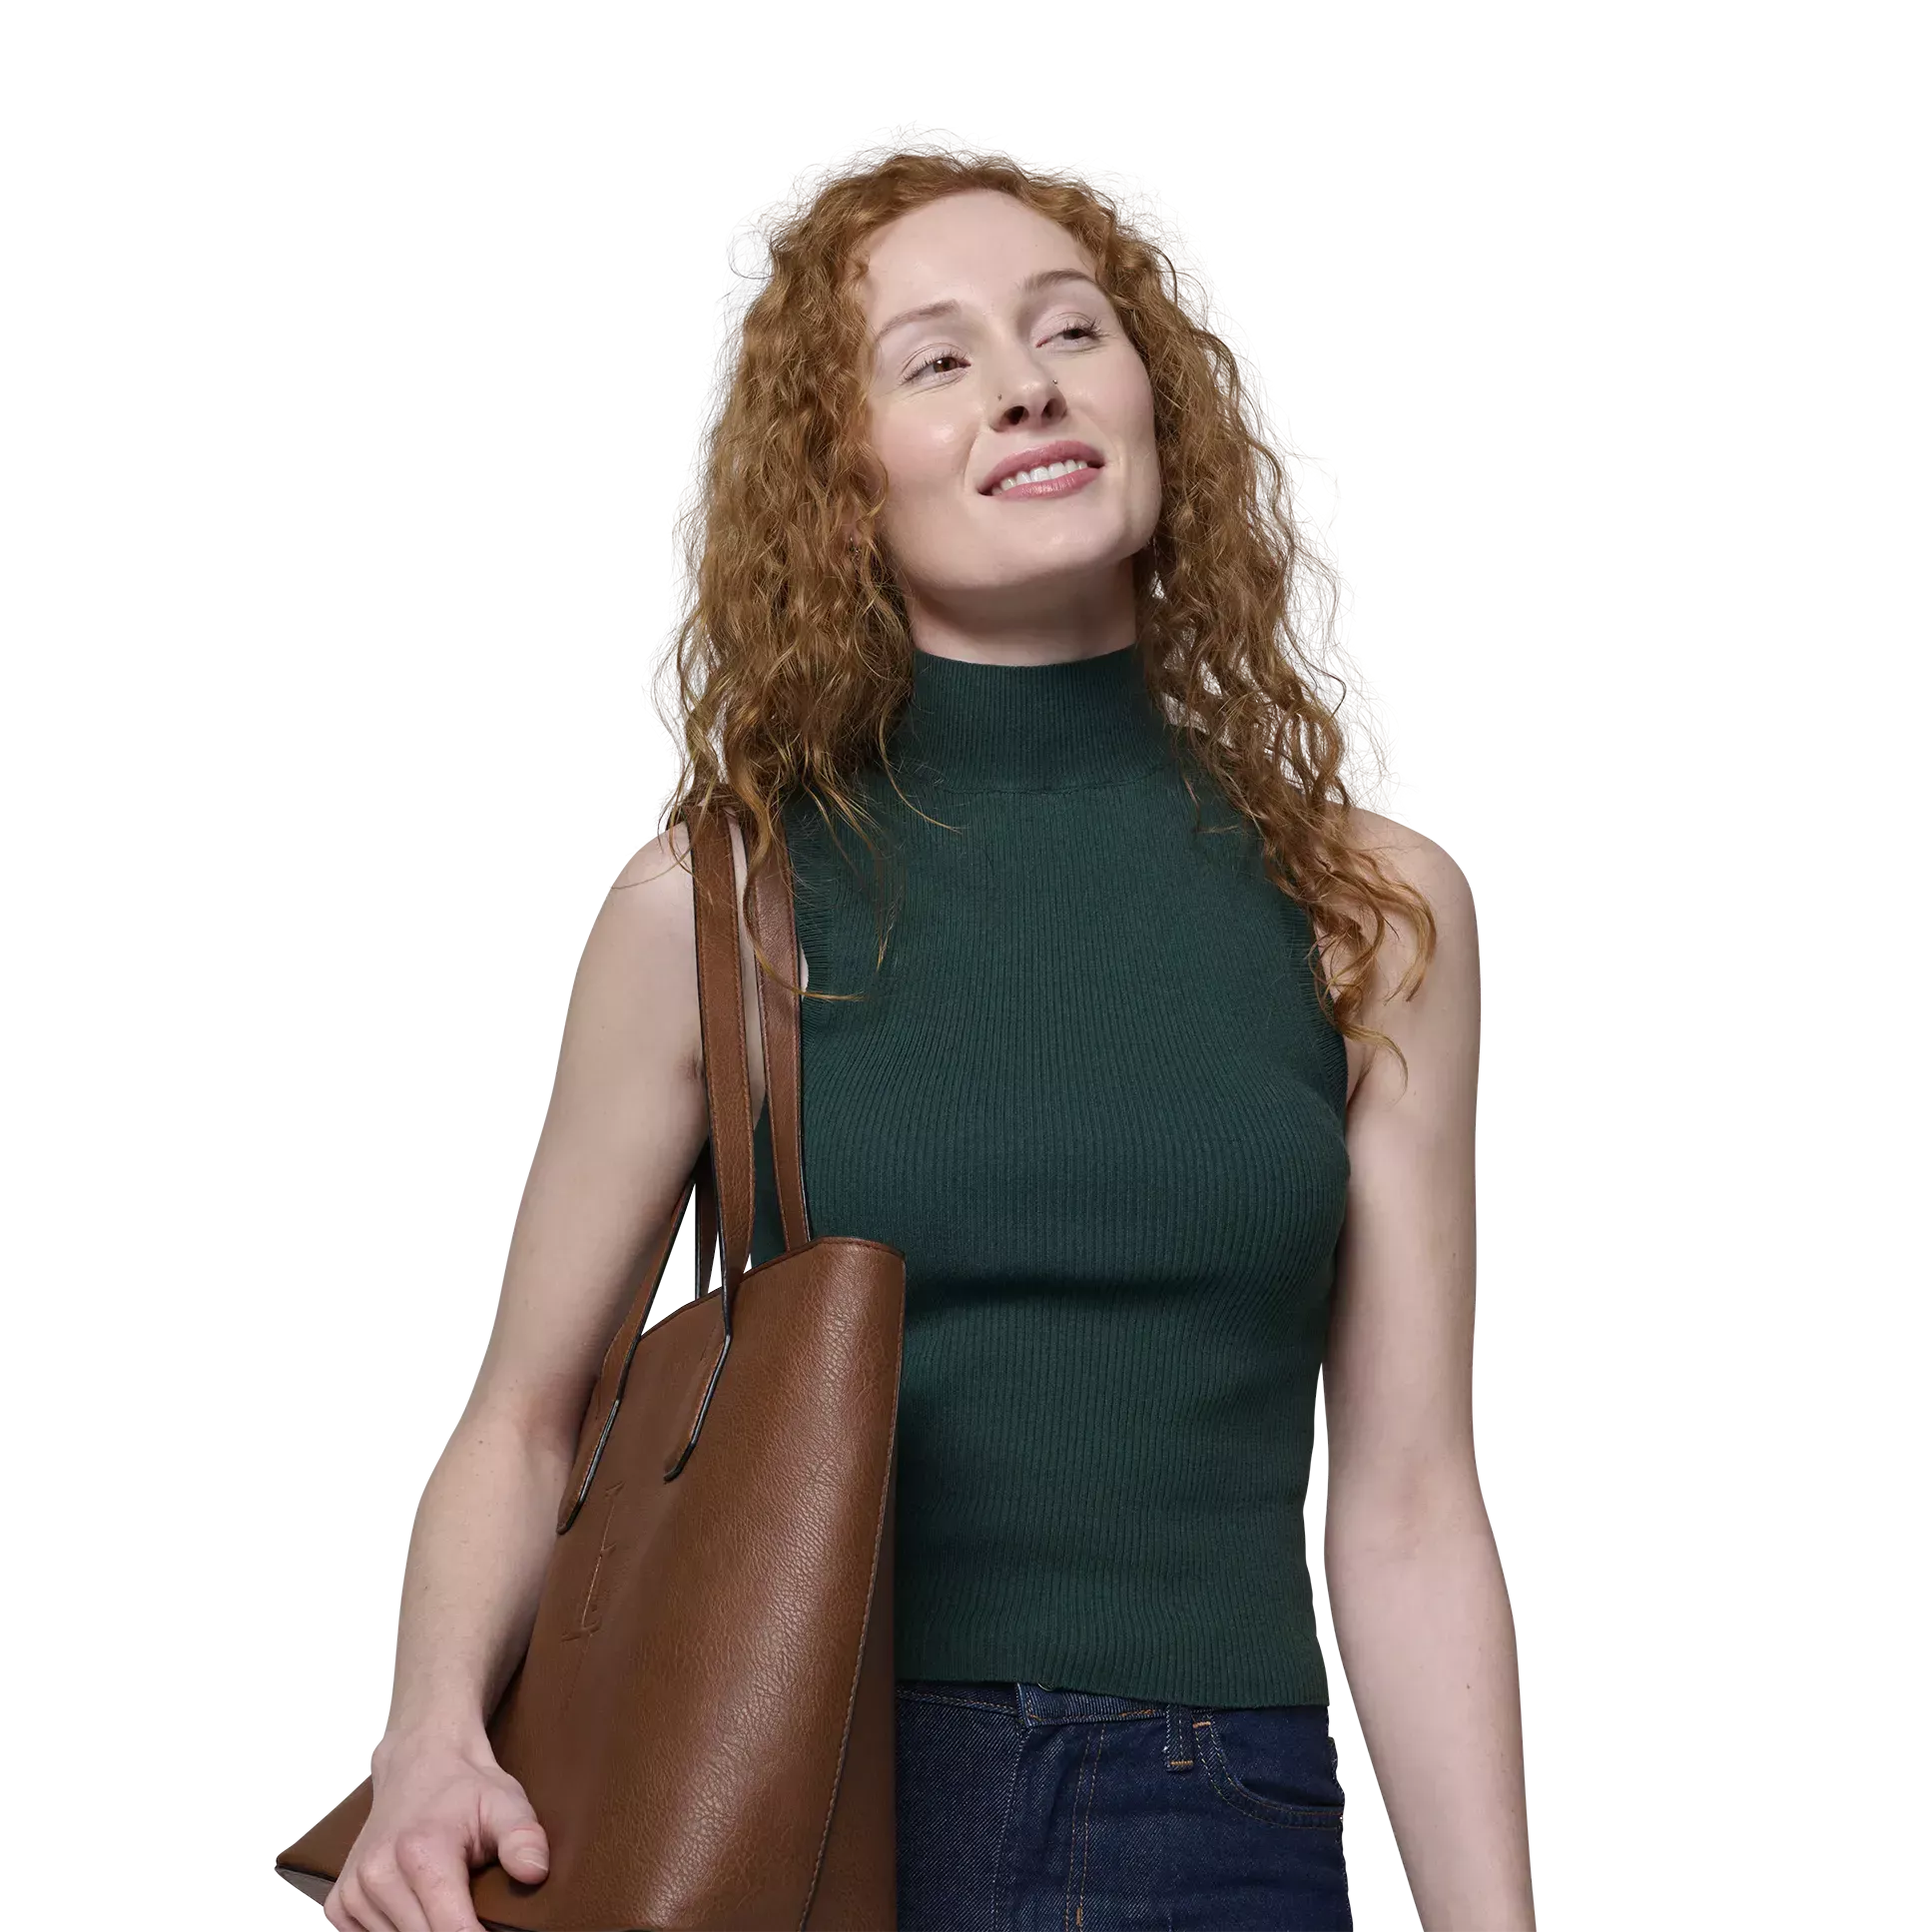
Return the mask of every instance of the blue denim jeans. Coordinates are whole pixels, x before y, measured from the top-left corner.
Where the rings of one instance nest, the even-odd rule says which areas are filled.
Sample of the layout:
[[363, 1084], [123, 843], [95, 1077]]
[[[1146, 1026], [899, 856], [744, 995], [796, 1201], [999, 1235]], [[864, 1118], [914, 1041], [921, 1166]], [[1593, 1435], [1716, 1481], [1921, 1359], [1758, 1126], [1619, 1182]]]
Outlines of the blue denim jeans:
[[1205, 1707], [1019, 1683], [905, 1679], [897, 1683], [897, 1796], [899, 1925], [906, 1932], [1295, 1932], [1352, 1928], [1342, 1841], [1343, 1795], [1325, 1704]]

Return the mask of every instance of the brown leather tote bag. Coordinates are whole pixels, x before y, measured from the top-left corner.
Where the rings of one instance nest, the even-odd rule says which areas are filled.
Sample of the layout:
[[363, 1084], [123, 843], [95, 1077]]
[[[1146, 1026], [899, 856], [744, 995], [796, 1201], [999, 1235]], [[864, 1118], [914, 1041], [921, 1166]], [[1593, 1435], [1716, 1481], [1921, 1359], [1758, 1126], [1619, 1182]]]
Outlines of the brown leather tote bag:
[[[862, 1237], [811, 1237], [802, 1174], [799, 996], [759, 971], [760, 1010], [785, 1252], [747, 1273], [754, 1197], [753, 1131], [731, 846], [721, 809], [693, 825], [697, 951], [709, 1136], [607, 1352], [586, 1412], [529, 1646], [487, 1727], [500, 1764], [521, 1782], [550, 1840], [551, 1871], [537, 1886], [514, 1881], [494, 1862], [473, 1874], [472, 1895], [483, 1923], [517, 1932], [881, 1931], [897, 1924], [892, 1621], [896, 1439], [905, 1300], [904, 1254]], [[370, 1810], [367, 1781], [277, 1859], [278, 1872], [319, 1901], [324, 1898]], [[751, 926], [767, 956], [797, 976], [790, 862], [784, 843], [749, 895]], [[645, 1331], [674, 1239], [694, 1190], [698, 1199], [697, 1299]], [[709, 1289], [712, 1247], [722, 1232], [722, 1283]]]

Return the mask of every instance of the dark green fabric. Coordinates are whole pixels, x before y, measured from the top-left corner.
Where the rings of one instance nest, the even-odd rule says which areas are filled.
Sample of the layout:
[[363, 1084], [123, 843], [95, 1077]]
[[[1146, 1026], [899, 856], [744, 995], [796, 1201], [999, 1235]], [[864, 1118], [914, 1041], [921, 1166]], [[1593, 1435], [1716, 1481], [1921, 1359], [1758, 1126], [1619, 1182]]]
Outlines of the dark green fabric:
[[[864, 1002], [803, 1001], [804, 1161], [813, 1235], [864, 1235], [906, 1254], [909, 1299], [901, 1399], [895, 1613], [898, 1676], [1017, 1680], [1208, 1705], [1327, 1700], [1302, 1531], [1314, 1406], [1348, 1177], [1345, 1044], [1320, 1007], [1307, 914], [1266, 879], [1258, 837], [1191, 760], [1202, 823], [1131, 647], [1077, 662], [1002, 668], [918, 653], [912, 697], [892, 740], [901, 789], [948, 830], [915, 818], [875, 766], [859, 779], [893, 863], [884, 906], [895, 915], [880, 969], [871, 856], [852, 831], [801, 796], [784, 807], [810, 991], [867, 992]], [[753, 1265], [782, 1251], [767, 1118], [760, 1112]]]

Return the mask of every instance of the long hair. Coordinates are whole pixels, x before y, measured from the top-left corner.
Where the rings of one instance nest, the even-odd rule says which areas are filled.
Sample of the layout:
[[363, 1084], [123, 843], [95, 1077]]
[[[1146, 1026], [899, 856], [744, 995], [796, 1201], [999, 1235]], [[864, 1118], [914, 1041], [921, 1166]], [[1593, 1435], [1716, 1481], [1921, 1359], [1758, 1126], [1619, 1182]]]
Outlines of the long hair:
[[[1315, 938], [1307, 961], [1332, 1021], [1345, 1035], [1396, 1044], [1359, 1020], [1377, 956], [1399, 911], [1412, 922], [1418, 945], [1397, 991], [1414, 993], [1434, 953], [1435, 923], [1426, 899], [1347, 836], [1351, 799], [1340, 773], [1347, 745], [1338, 716], [1315, 692], [1334, 630], [1335, 574], [1293, 515], [1283, 463], [1252, 416], [1235, 353], [1187, 309], [1169, 256], [1126, 223], [1112, 200], [1076, 178], [1027, 170], [1004, 156], [905, 148], [827, 177], [804, 206], [768, 223], [769, 274], [746, 309], [726, 361], [735, 361], [705, 441], [698, 494], [681, 521], [690, 600], [675, 634], [676, 713], [665, 722], [683, 735], [683, 764], [661, 828], [732, 801], [744, 827], [749, 878], [774, 859], [774, 818], [788, 797], [802, 794], [866, 838], [867, 811], [845, 782], [870, 763], [890, 770], [889, 735], [911, 690], [915, 650], [902, 596], [875, 533], [888, 479], [868, 441], [869, 342], [856, 288], [869, 236], [895, 218], [950, 194], [981, 188], [1005, 193], [1061, 226], [1080, 244], [1150, 376], [1162, 503], [1152, 540], [1132, 558], [1137, 648], [1146, 685], [1177, 736], [1260, 838], [1267, 877], [1306, 909]], [[792, 985], [792, 971], [757, 949], [760, 967]], [[808, 999], [864, 996], [795, 986]]]

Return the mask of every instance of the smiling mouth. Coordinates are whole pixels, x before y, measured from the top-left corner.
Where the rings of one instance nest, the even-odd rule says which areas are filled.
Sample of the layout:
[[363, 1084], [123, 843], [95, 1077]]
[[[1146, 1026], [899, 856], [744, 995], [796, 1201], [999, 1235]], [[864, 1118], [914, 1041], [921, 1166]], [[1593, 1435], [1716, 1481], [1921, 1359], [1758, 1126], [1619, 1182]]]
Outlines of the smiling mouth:
[[1003, 479], [983, 493], [995, 498], [1006, 495], [1036, 496], [1065, 494], [1084, 485], [1096, 473], [1099, 466], [1078, 458], [1067, 458], [1023, 470]]

